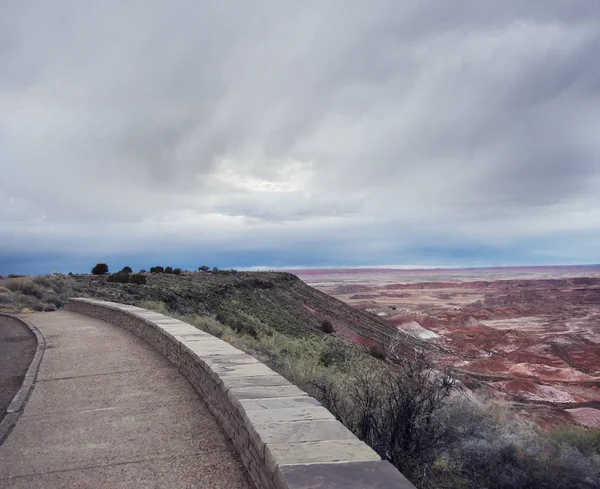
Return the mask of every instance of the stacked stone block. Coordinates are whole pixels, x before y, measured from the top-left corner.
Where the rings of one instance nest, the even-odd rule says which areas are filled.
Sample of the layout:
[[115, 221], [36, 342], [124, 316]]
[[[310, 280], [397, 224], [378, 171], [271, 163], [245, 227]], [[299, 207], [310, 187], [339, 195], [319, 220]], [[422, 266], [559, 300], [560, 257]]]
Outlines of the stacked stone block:
[[125, 328], [154, 346], [175, 365], [201, 395], [232, 441], [257, 488], [266, 489], [408, 489], [415, 488], [392, 465], [383, 460], [369, 447], [359, 440], [316, 400], [256, 359], [225, 342], [186, 323], [155, 312], [133, 306], [90, 299], [78, 299], [69, 300], [69, 309]]

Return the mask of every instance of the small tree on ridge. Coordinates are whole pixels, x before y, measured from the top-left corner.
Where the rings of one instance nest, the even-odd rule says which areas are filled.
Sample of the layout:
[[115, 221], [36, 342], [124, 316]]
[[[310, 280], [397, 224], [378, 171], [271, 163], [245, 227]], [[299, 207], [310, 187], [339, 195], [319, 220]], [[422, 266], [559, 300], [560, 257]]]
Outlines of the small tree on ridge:
[[108, 273], [109, 269], [107, 264], [103, 263], [98, 263], [93, 269], [92, 267], [91, 273], [94, 275], [103, 275], [107, 273]]

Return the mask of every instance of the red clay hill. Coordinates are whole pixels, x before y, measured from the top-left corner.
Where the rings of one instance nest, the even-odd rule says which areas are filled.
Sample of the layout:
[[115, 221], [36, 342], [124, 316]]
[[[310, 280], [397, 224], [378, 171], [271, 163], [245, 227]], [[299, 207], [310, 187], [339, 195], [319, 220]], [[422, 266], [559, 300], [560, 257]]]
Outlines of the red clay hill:
[[417, 337], [430, 344], [438, 362], [451, 364], [463, 373], [467, 385], [488, 390], [493, 396], [511, 401], [518, 407], [537, 414], [543, 419], [565, 418], [586, 425], [600, 427], [600, 267], [552, 267], [445, 270], [303, 270], [293, 272], [310, 285], [351, 305], [376, 315], [398, 334]]

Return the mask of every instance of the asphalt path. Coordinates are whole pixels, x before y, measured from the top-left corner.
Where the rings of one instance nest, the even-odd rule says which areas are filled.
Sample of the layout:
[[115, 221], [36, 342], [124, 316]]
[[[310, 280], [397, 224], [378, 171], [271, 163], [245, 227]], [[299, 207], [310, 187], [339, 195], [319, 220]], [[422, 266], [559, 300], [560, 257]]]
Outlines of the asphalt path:
[[3, 419], [7, 409], [15, 395], [21, 386], [25, 375], [36, 351], [36, 339], [32, 332], [24, 325], [19, 321], [10, 317], [0, 315], [0, 421]]
[[[251, 489], [252, 483], [230, 440], [197, 392], [170, 361], [147, 343], [121, 327], [72, 312], [61, 311], [29, 314], [28, 321], [38, 329], [45, 339], [45, 349], [34, 387], [15, 426], [0, 447], [0, 489], [46, 489], [53, 488], [106, 489], [158, 488], [163, 489]], [[15, 348], [7, 348], [14, 360], [6, 364], [16, 365]], [[15, 340], [8, 344], [28, 345], [26, 341]], [[18, 359], [24, 372], [29, 362]]]

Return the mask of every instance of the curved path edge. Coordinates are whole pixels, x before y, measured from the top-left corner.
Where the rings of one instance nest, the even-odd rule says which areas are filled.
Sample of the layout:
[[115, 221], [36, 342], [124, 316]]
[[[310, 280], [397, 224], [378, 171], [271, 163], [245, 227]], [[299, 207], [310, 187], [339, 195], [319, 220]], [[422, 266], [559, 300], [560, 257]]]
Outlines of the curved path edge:
[[125, 328], [154, 346], [177, 367], [203, 398], [226, 432], [258, 489], [414, 489], [413, 485], [388, 462], [383, 460], [368, 446], [359, 440], [316, 400], [256, 359], [234, 347], [230, 344], [177, 319], [134, 306], [92, 299], [70, 298], [68, 310], [100, 319]]
[[0, 423], [0, 446], [4, 442], [14, 427], [22, 413], [25, 405], [30, 395], [36, 380], [45, 349], [45, 339], [39, 330], [30, 322], [26, 319], [16, 315], [4, 313], [0, 313], [0, 316], [10, 317], [26, 326], [34, 335], [36, 339], [36, 351], [27, 371], [21, 386], [8, 407], [4, 418]]

